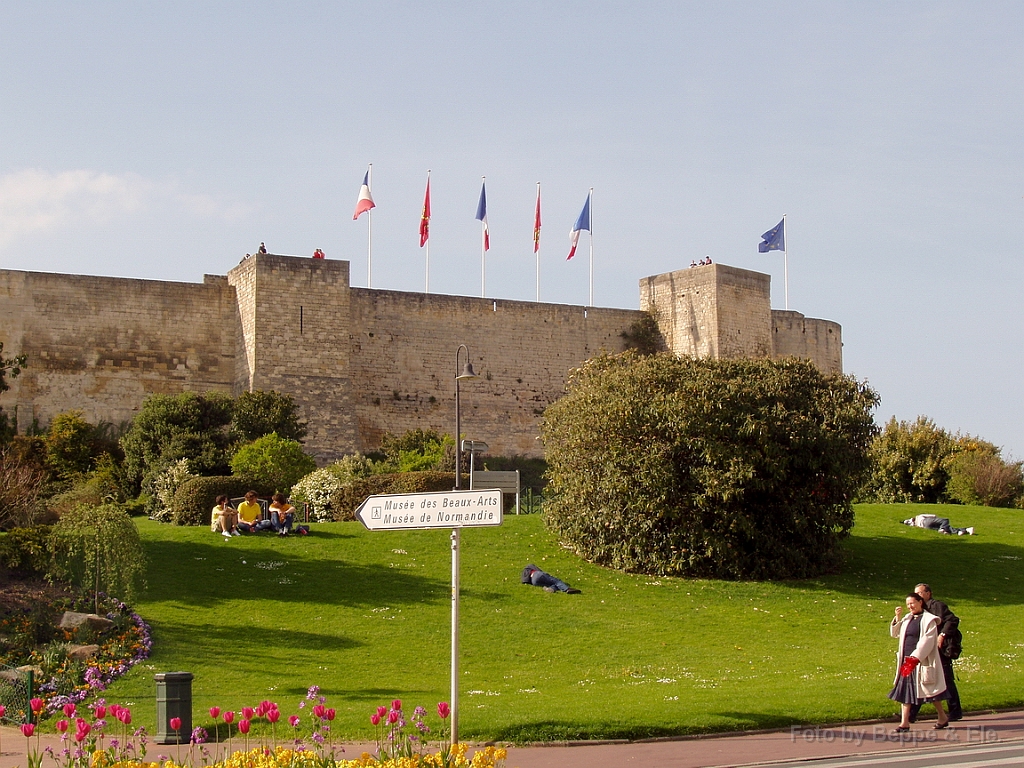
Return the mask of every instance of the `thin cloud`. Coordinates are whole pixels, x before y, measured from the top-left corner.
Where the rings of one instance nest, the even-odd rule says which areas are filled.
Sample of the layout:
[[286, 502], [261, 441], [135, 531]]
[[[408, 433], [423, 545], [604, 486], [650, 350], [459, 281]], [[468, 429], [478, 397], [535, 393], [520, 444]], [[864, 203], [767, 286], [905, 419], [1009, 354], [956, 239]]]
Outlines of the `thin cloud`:
[[116, 218], [131, 217], [154, 211], [168, 211], [206, 219], [239, 220], [251, 210], [243, 204], [226, 202], [212, 195], [182, 191], [174, 182], [155, 182], [132, 172], [118, 175], [88, 170], [75, 170], [52, 173], [37, 169], [27, 169], [0, 176], [0, 245], [7, 245], [27, 236], [47, 233], [85, 224], [107, 223]]

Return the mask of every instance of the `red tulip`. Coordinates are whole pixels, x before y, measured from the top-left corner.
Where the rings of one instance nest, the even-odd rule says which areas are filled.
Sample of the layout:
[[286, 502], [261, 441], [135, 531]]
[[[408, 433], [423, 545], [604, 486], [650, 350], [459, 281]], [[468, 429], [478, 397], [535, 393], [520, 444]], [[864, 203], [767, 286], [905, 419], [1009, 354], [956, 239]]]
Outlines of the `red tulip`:
[[278, 709], [273, 709], [266, 713], [267, 720], [271, 723], [276, 723], [280, 717], [280, 713]]
[[450, 705], [446, 702], [439, 702], [437, 706], [438, 715], [443, 719], [447, 719], [450, 714]]
[[[107, 707], [101, 706], [96, 706], [94, 709], [94, 717], [97, 719], [103, 719], [107, 713]], [[117, 711], [120, 711], [120, 706], [115, 704], [109, 708], [112, 714], [117, 715]]]
[[234, 712], [229, 710], [230, 711], [225, 711], [223, 716], [225, 723], [230, 725], [234, 720], [235, 714]]
[[397, 722], [400, 716], [400, 711], [392, 709], [388, 714], [387, 718], [389, 723], [393, 724]]
[[392, 701], [391, 708], [397, 711], [401, 711], [402, 705], [401, 700], [397, 699]]
[[250, 720], [246, 719], [239, 720], [238, 728], [239, 732], [244, 734], [248, 734], [250, 730]]
[[39, 714], [43, 710], [45, 706], [45, 701], [41, 698], [32, 698], [30, 701], [30, 705], [31, 709], [34, 714]]
[[61, 708], [66, 717], [72, 717], [75, 715], [76, 707], [74, 703], [68, 702]]
[[313, 715], [319, 719], [323, 719], [326, 713], [326, 709], [322, 704], [318, 704], [313, 707]]
[[219, 707], [215, 706], [209, 709], [210, 716], [214, 719], [218, 719], [221, 711]]
[[79, 721], [77, 724], [75, 739], [80, 742], [86, 738], [91, 731], [91, 727], [86, 721]]
[[126, 708], [121, 708], [118, 713], [118, 718], [123, 724], [128, 725], [131, 723], [132, 719], [131, 712]]
[[31, 723], [26, 723], [19, 726], [23, 735], [27, 738], [31, 737], [34, 733], [35, 729], [35, 725]]
[[242, 716], [244, 719], [251, 720], [255, 712], [254, 708], [250, 707], [242, 707]]
[[5, 706], [1, 705], [0, 706], [0, 718], [1, 718], [5, 715], [6, 711], [6, 710]]
[[56, 729], [61, 733], [65, 733], [69, 727], [69, 722], [62, 719], [55, 724]]
[[326, 719], [329, 721], [334, 721], [336, 714], [336, 710], [332, 708], [326, 709]]
[[177, 717], [172, 717], [169, 721], [170, 728], [175, 731], [180, 730], [181, 726], [181, 719]]
[[375, 726], [379, 725], [381, 720], [381, 716], [377, 713], [373, 713], [370, 719], [372, 724]]
[[300, 719], [297, 715], [293, 715], [289, 717], [289, 724], [294, 728], [299, 726]]
[[377, 713], [378, 717], [382, 718], [386, 715], [387, 711], [386, 707], [380, 705], [377, 709]]

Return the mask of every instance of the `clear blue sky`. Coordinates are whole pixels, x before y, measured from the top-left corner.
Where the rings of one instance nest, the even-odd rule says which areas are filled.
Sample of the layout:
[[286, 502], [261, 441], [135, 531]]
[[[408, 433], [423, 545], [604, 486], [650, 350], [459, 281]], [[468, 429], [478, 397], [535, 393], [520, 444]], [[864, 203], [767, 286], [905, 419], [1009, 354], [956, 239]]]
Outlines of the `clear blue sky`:
[[542, 300], [583, 304], [588, 301], [587, 238], [575, 260], [565, 263], [570, 229], [592, 185], [597, 305], [638, 307], [638, 280], [704, 258], [772, 274], [773, 306], [784, 306], [782, 256], [756, 253], [760, 234], [789, 214], [790, 308], [843, 324], [846, 371], [874, 385], [883, 398], [876, 418], [931, 416], [944, 428], [980, 435], [1024, 459], [1024, 408], [1021, 395], [1024, 96], [1024, 4], [1013, 2], [407, 2], [5, 2], [0, 5], [0, 268], [196, 281], [225, 272], [263, 240], [272, 252], [307, 256], [317, 247], [352, 264], [353, 285], [366, 285], [366, 219], [350, 220], [366, 164], [374, 163], [374, 288], [423, 290], [424, 260], [417, 233], [426, 169], [432, 169], [431, 292], [480, 295], [480, 226], [474, 219], [481, 175], [487, 175], [491, 244], [487, 269], [488, 296], [532, 300], [536, 294], [531, 222], [537, 180], [543, 184]]

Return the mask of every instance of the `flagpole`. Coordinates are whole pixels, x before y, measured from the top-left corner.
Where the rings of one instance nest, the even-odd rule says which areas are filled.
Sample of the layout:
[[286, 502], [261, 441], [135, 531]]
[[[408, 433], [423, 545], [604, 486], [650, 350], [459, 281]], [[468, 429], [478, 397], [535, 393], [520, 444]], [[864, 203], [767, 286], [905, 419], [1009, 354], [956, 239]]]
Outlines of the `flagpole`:
[[786, 223], [787, 214], [784, 214], [783, 221], [783, 241], [785, 245], [783, 250], [784, 256], [784, 270], [785, 292], [785, 298], [786, 310], [789, 311], [789, 298], [788, 275], [788, 235]]
[[538, 221], [540, 212], [540, 188], [541, 184], [538, 180], [537, 185], [537, 202], [535, 216], [535, 243], [536, 247], [535, 251], [536, 259], [536, 301], [540, 303], [540, 254], [539, 231]]
[[[487, 225], [486, 221], [482, 221], [481, 224], [481, 273], [481, 298], [486, 297], [486, 231]], [[482, 185], [485, 185], [486, 176], [482, 176]], [[482, 186], [482, 195], [485, 194]]]
[[594, 188], [590, 188], [589, 194], [590, 232], [590, 307], [594, 306], [594, 259], [593, 236], [593, 207], [592, 200]]
[[[372, 209], [367, 211], [368, 219], [368, 288], [372, 288]], [[368, 189], [371, 190], [371, 198], [372, 196], [372, 162], [368, 166]]]

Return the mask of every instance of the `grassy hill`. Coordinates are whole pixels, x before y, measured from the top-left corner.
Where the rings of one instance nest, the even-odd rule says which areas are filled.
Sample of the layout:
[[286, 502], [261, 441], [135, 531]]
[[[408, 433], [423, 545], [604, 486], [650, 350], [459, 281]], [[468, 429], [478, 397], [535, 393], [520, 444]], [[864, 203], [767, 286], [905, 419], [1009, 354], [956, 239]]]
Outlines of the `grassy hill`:
[[[966, 710], [1024, 704], [1024, 561], [1024, 512], [976, 507], [908, 505], [860, 505], [843, 574], [804, 582], [751, 583], [645, 577], [610, 572], [583, 562], [559, 547], [537, 516], [508, 517], [501, 528], [463, 531], [461, 625], [461, 736], [470, 739], [538, 740], [675, 734], [870, 718], [892, 714], [896, 707], [885, 698], [892, 681], [896, 643], [886, 629], [894, 609], [917, 581], [926, 581], [961, 616], [965, 639], [959, 684]], [[194, 672], [195, 724], [212, 724], [205, 712], [212, 704], [233, 710], [269, 697], [290, 715], [310, 685], [319, 684], [339, 713], [334, 732], [348, 738], [370, 738], [369, 712], [397, 695], [410, 707], [447, 699], [450, 622], [450, 551], [447, 531], [367, 532], [357, 523], [318, 524], [309, 537], [246, 536], [227, 541], [203, 528], [181, 528], [139, 520], [150, 563], [149, 588], [136, 607], [153, 625], [155, 654], [109, 690], [108, 701], [133, 702], [137, 722], [151, 726], [155, 718], [153, 673], [180, 670]], [[949, 537], [900, 525], [899, 521], [926, 509], [978, 529], [975, 537]], [[520, 569], [531, 561], [582, 590], [582, 595], [551, 594], [519, 583]]]

